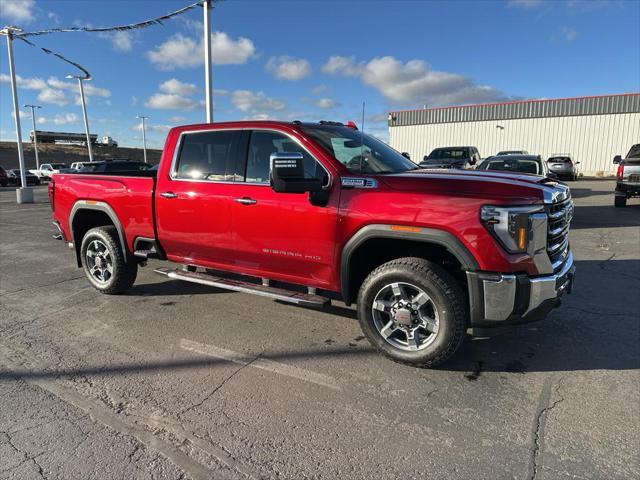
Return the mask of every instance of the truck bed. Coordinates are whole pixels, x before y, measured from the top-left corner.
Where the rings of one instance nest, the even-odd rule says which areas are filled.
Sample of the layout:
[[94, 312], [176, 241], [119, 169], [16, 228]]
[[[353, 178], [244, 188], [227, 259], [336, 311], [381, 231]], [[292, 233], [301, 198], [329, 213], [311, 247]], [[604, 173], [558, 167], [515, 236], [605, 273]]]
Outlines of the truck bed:
[[101, 208], [106, 207], [115, 213], [117, 219], [122, 222], [123, 231], [127, 234], [125, 240], [129, 249], [133, 252], [133, 243], [136, 237], [154, 237], [153, 195], [155, 190], [155, 172], [112, 172], [105, 174], [78, 173], [54, 175], [52, 185], [53, 199], [52, 206], [66, 239], [73, 239], [69, 220], [73, 213], [73, 206], [79, 202]]

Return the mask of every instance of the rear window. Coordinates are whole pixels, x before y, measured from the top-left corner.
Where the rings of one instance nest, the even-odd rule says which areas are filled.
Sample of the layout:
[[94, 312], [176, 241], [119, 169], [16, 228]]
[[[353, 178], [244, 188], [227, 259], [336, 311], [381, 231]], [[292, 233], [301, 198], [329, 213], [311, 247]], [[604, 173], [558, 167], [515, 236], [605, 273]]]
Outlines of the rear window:
[[483, 162], [479, 168], [480, 169], [499, 171], [518, 172], [542, 175], [541, 166], [536, 160], [523, 160], [492, 160]]
[[435, 159], [468, 159], [470, 155], [468, 149], [435, 149], [428, 155], [428, 160]]
[[560, 156], [556, 157], [550, 157], [548, 161], [548, 162], [557, 163], [569, 163], [571, 162], [571, 158], [569, 157], [563, 157]]
[[197, 180], [230, 181], [234, 180], [235, 168], [235, 159], [233, 155], [234, 140], [236, 136], [235, 131], [224, 131], [220, 130], [185, 134], [180, 149], [178, 158], [173, 173], [174, 178]]
[[126, 171], [142, 171], [147, 169], [147, 166], [144, 164], [136, 162], [115, 162], [113, 163], [109, 163], [105, 164], [104, 169], [105, 172]]
[[632, 146], [630, 150], [627, 155], [627, 158], [640, 158], [640, 144], [635, 144], [637, 145]]

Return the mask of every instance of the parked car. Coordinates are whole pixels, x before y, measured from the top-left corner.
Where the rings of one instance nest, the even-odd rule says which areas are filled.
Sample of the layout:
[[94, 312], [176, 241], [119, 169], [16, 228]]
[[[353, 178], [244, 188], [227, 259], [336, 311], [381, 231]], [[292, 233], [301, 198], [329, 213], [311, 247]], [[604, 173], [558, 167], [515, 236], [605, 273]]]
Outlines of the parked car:
[[640, 197], [640, 143], [632, 146], [624, 159], [619, 155], [615, 156], [613, 162], [618, 165], [616, 177], [616, 186], [614, 203], [616, 207], [622, 207], [626, 206], [628, 198], [636, 197]]
[[569, 180], [577, 180], [578, 175], [577, 170], [577, 166], [580, 162], [575, 162], [570, 154], [555, 154], [548, 158], [546, 163], [550, 171], [558, 175], [559, 178]]
[[[356, 303], [360, 326], [372, 345], [397, 362], [430, 367], [446, 361], [460, 346], [468, 328], [497, 327], [542, 319], [559, 304], [558, 297], [571, 291], [574, 269], [568, 234], [573, 206], [569, 189], [564, 184], [546, 182], [537, 176], [488, 171], [424, 170], [381, 141], [350, 126], [333, 123], [246, 121], [182, 126], [170, 129], [157, 175], [136, 171], [124, 176], [92, 174], [89, 184], [83, 175], [57, 174], [48, 188], [53, 216], [60, 238], [69, 243], [90, 284], [104, 294], [118, 294], [132, 287], [139, 269], [150, 257], [182, 264], [183, 268], [158, 267], [155, 272], [168, 278], [264, 296], [299, 305], [321, 307], [335, 297], [349, 305]], [[291, 289], [271, 285], [272, 280], [298, 286]], [[231, 273], [254, 277], [255, 281], [241, 281]]]
[[99, 163], [96, 161], [92, 162], [73, 162], [70, 166], [70, 168], [74, 170], [79, 171], [85, 166], [90, 166], [95, 163]]
[[[18, 169], [12, 169], [7, 171], [8, 183], [12, 185], [21, 186], [21, 171]], [[40, 179], [35, 175], [27, 171], [25, 174], [25, 178], [28, 185], [40, 185]]]
[[424, 157], [422, 162], [418, 165], [423, 168], [447, 168], [470, 169], [480, 161], [480, 155], [476, 147], [468, 146], [466, 147], [446, 147], [434, 149], [429, 155]]
[[40, 165], [40, 169], [32, 170], [28, 171], [42, 180], [46, 180], [50, 179], [53, 174], [57, 173], [61, 170], [68, 167], [63, 163], [48, 163]]
[[93, 162], [89, 164], [85, 164], [80, 170], [81, 173], [93, 173], [116, 172], [132, 172], [148, 170], [148, 165], [142, 162], [132, 161], [122, 161], [117, 160], [113, 161]]
[[0, 186], [5, 187], [9, 184], [8, 176], [6, 171], [1, 167], [0, 168]]
[[545, 163], [539, 155], [523, 155], [509, 154], [507, 155], [493, 156], [486, 159], [479, 165], [477, 166], [477, 170], [484, 170], [503, 171], [517, 173], [528, 173], [553, 178], [559, 178], [549, 171]]
[[528, 155], [529, 152], [525, 150], [509, 150], [505, 151], [501, 151], [496, 154], [496, 156], [509, 155]]

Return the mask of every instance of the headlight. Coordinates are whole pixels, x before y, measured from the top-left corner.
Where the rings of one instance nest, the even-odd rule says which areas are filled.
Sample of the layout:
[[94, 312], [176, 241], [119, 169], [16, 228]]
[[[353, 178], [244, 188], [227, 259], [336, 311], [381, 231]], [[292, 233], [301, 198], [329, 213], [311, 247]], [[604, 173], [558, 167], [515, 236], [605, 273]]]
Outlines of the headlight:
[[529, 243], [532, 239], [532, 228], [531, 215], [537, 213], [544, 211], [543, 206], [536, 206], [508, 207], [486, 206], [481, 207], [481, 219], [484, 225], [490, 232], [509, 253], [522, 253], [527, 252]]

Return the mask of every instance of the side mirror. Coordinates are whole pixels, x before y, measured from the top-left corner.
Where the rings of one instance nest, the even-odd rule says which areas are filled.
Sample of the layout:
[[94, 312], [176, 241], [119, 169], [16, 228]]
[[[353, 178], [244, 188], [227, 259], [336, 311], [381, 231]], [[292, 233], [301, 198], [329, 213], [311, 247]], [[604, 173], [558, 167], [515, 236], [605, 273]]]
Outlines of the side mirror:
[[270, 181], [272, 189], [278, 193], [297, 193], [316, 192], [322, 190], [322, 180], [313, 178], [311, 179], [304, 177], [304, 166], [302, 153], [298, 152], [275, 152], [270, 155]]
[[401, 155], [410, 160], [411, 160], [410, 154], [407, 152], [402, 152]]
[[621, 155], [616, 155], [613, 160], [614, 165], [615, 164], [617, 164], [621, 163], [622, 159]]

